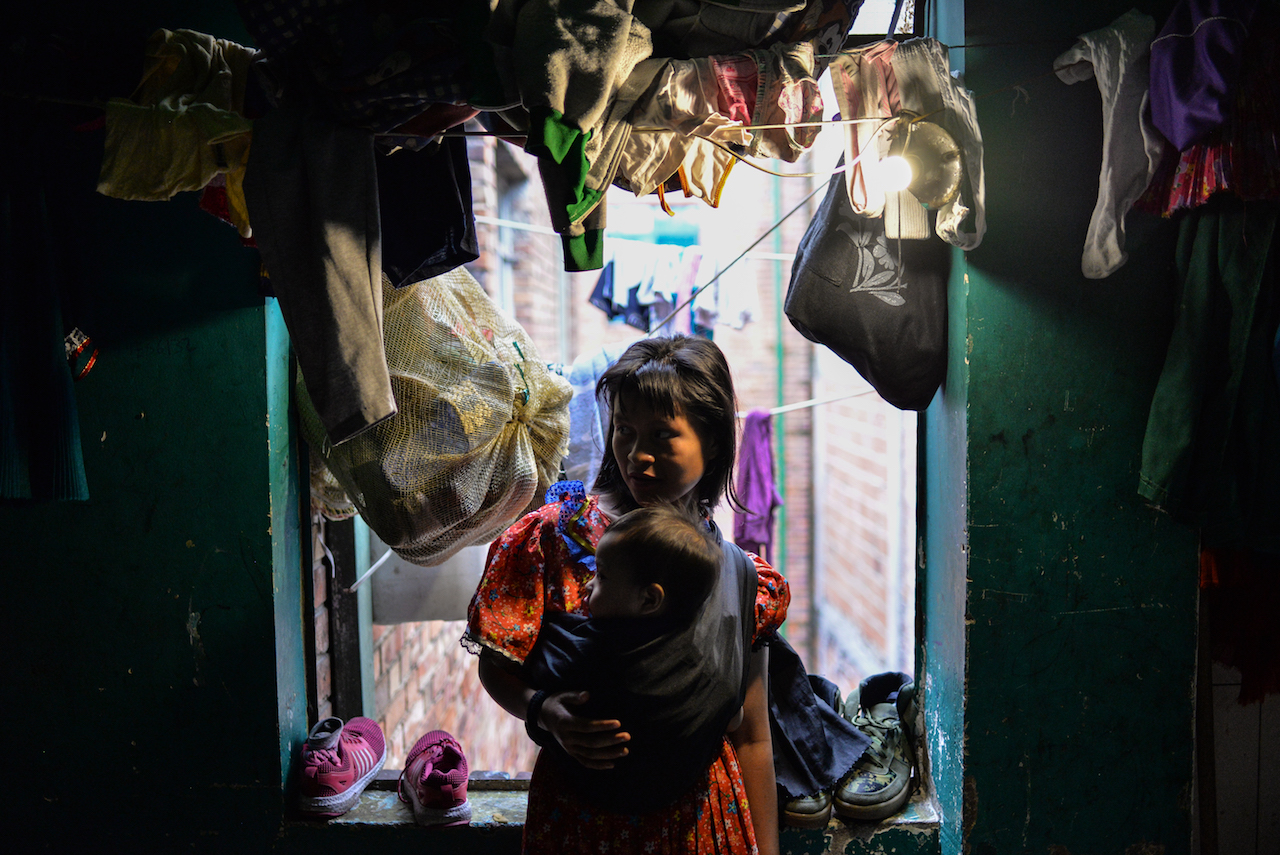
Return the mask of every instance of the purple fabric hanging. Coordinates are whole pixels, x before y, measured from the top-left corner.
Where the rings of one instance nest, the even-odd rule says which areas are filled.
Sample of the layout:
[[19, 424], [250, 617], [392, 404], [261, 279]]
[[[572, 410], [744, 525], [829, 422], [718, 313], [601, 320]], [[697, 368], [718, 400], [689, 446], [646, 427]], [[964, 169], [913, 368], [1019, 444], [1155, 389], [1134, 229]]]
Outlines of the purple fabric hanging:
[[1243, 56], [1243, 47], [1259, 4], [1257, 0], [1182, 0], [1174, 8], [1161, 31], [1151, 45], [1150, 70], [1150, 99], [1152, 123], [1179, 151], [1183, 151], [1223, 124], [1233, 111]]
[[783, 503], [774, 483], [771, 441], [771, 415], [767, 410], [758, 409], [749, 413], [745, 418], [741, 443], [736, 491], [746, 511], [735, 514], [734, 525], [734, 541], [738, 546], [769, 560], [768, 550], [771, 543], [775, 511]]

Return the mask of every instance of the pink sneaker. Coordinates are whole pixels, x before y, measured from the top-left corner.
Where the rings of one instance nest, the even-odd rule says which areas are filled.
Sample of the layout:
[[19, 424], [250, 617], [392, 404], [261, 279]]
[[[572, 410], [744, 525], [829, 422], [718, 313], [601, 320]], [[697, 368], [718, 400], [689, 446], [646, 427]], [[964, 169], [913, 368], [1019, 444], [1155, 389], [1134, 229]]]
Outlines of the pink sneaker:
[[419, 739], [409, 753], [399, 783], [399, 798], [411, 804], [416, 824], [426, 826], [452, 826], [469, 824], [471, 817], [471, 807], [467, 796], [468, 764], [459, 743], [447, 732], [438, 730], [428, 733]]
[[340, 718], [330, 717], [317, 723], [302, 746], [299, 770], [298, 800], [300, 811], [316, 817], [337, 817], [350, 810], [384, 764], [386, 756], [385, 738], [377, 723], [365, 717], [354, 717], [344, 724]]

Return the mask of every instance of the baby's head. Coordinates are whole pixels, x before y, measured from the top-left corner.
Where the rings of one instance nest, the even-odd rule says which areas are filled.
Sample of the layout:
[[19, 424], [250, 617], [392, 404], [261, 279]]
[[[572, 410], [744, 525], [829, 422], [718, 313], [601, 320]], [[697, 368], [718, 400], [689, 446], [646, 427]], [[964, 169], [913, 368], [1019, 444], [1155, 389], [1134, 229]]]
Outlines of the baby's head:
[[635, 617], [669, 615], [682, 621], [692, 619], [711, 591], [720, 568], [721, 552], [704, 520], [689, 512], [666, 503], [642, 507], [625, 514], [611, 524], [599, 541], [596, 552], [596, 575], [587, 585], [588, 607], [593, 617]]

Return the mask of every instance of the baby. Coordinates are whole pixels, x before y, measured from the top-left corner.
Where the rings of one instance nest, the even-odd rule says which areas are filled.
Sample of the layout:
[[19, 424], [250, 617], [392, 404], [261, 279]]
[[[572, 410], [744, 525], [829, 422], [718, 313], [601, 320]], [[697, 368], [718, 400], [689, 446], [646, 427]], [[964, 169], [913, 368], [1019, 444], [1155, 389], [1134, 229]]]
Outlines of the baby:
[[668, 504], [640, 508], [624, 515], [607, 529], [597, 545], [595, 577], [587, 583], [587, 608], [592, 618], [637, 617], [665, 618], [679, 622], [689, 622], [710, 593], [719, 570], [721, 553], [703, 522]]
[[587, 584], [587, 615], [547, 614], [537, 641], [522, 667], [532, 686], [549, 691], [588, 691], [582, 713], [589, 718], [617, 718], [631, 737], [627, 754], [609, 770], [589, 770], [574, 763], [547, 732], [530, 727], [530, 735], [545, 748], [558, 753], [582, 785], [583, 795], [605, 806], [634, 812], [652, 807], [680, 795], [678, 769], [687, 768], [693, 776], [703, 771], [726, 733], [740, 723], [745, 659], [706, 649], [709, 627], [738, 624], [754, 603], [755, 574], [728, 574], [730, 584], [721, 584], [724, 552], [704, 521], [668, 504], [639, 507], [613, 522], [597, 544], [595, 577]]

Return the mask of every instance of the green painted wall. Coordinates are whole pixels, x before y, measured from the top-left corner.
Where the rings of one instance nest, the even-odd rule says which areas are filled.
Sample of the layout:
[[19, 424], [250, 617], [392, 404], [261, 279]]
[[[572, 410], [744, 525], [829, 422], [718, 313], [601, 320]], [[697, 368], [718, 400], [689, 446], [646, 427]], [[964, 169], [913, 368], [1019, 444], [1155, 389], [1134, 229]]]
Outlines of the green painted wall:
[[1172, 231], [1167, 223], [1131, 216], [1128, 265], [1104, 281], [1085, 280], [1079, 261], [1096, 194], [1101, 154], [1101, 102], [1096, 83], [1065, 85], [1047, 71], [1080, 33], [1103, 27], [1130, 7], [1119, 3], [967, 2], [965, 9], [966, 83], [978, 98], [987, 180], [988, 233], [982, 245], [961, 261], [952, 293], [952, 361], [946, 391], [926, 418], [925, 532], [927, 569], [921, 607], [934, 773], [946, 820], [943, 851], [993, 855], [1027, 852], [1081, 853], [1186, 852], [1189, 848], [1196, 583], [1195, 536], [1143, 505], [1136, 492], [1142, 435], [1171, 324]]
[[[197, 209], [194, 193], [166, 203], [123, 202], [94, 193], [103, 132], [71, 132], [69, 126], [93, 117], [89, 110], [45, 108], [21, 111], [28, 165], [69, 191], [52, 210], [69, 234], [59, 255], [76, 274], [63, 293], [66, 319], [85, 328], [101, 352], [91, 373], [75, 385], [90, 497], [89, 502], [0, 507], [0, 561], [6, 578], [4, 683], [10, 718], [11, 806], [51, 850], [86, 841], [90, 851], [116, 850], [105, 841], [137, 842], [140, 851], [168, 851], [196, 844], [229, 852], [263, 847], [279, 830], [285, 749], [306, 730], [296, 478], [287, 400], [288, 340], [274, 306], [257, 292], [257, 253], [242, 246], [234, 230]], [[239, 24], [231, 5], [213, 11], [180, 4], [95, 6], [52, 4], [24, 10], [5, 38], [56, 31], [70, 48], [67, 57], [42, 48], [35, 53], [65, 76], [41, 81], [66, 98], [129, 93], [142, 70], [141, 41], [158, 26], [188, 27], [234, 38]]]

